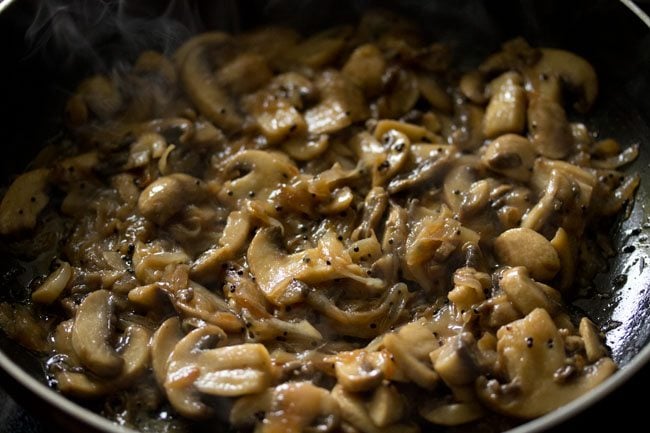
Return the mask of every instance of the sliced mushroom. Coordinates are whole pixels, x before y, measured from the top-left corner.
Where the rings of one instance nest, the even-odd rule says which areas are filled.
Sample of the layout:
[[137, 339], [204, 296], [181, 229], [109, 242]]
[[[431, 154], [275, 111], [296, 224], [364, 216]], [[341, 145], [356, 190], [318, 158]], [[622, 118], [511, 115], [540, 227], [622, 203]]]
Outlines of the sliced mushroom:
[[418, 88], [420, 93], [424, 98], [430, 104], [432, 108], [440, 111], [444, 113], [450, 113], [453, 108], [452, 102], [450, 97], [446, 90], [431, 76], [423, 74], [419, 74], [417, 77]]
[[340, 385], [336, 385], [332, 390], [332, 396], [337, 402], [343, 419], [348, 422], [355, 428], [364, 433], [414, 433], [420, 430], [415, 424], [404, 422], [398, 422], [385, 426], [378, 426], [368, 412], [368, 409], [363, 399], [359, 396], [344, 390]]
[[411, 170], [401, 173], [390, 180], [387, 187], [387, 191], [392, 194], [416, 187], [423, 186], [436, 181], [443, 177], [451, 166], [456, 156], [456, 149], [453, 145], [448, 147], [439, 148], [431, 158], [426, 159]]
[[482, 144], [484, 139], [483, 130], [483, 125], [485, 112], [483, 108], [470, 103], [465, 103], [456, 107], [456, 113], [457, 121], [452, 128], [449, 138], [451, 143], [461, 150], [472, 151], [476, 149]]
[[388, 289], [382, 297], [366, 303], [364, 310], [352, 310], [351, 308], [339, 307], [324, 291], [312, 290], [307, 294], [307, 302], [312, 308], [330, 319], [330, 326], [340, 334], [362, 338], [370, 338], [375, 337], [386, 331], [398, 321], [405, 307], [409, 297], [408, 291], [404, 283], [398, 283]]
[[[394, 363], [391, 359], [391, 354], [385, 350], [381, 351], [370, 351], [363, 349], [347, 352], [340, 352], [335, 356], [331, 356], [334, 365], [337, 383], [348, 391], [355, 392], [359, 392], [371, 390], [376, 388], [381, 384], [384, 379], [393, 379], [396, 367]], [[328, 358], [324, 359], [327, 363]]]
[[540, 280], [547, 281], [553, 278], [557, 274], [560, 269], [560, 261], [557, 252], [546, 238], [533, 230], [526, 228], [514, 228], [506, 231], [497, 237], [494, 242], [495, 253], [500, 263], [510, 266], [523, 266], [527, 268], [533, 278]]
[[31, 230], [36, 226], [37, 218], [40, 213], [45, 207], [49, 201], [48, 190], [50, 170], [46, 169], [37, 169], [25, 173], [16, 178], [4, 195], [0, 204], [0, 234], [5, 235], [16, 234], [26, 230]]
[[462, 94], [471, 101], [476, 104], [482, 105], [488, 100], [485, 87], [486, 87], [484, 75], [477, 71], [473, 71], [463, 74], [459, 83], [459, 88]]
[[440, 344], [433, 334], [432, 329], [421, 319], [403, 326], [396, 332], [390, 333], [385, 335], [382, 340], [384, 346], [394, 357], [395, 362], [405, 376], [421, 387], [428, 389], [433, 389], [437, 384], [439, 380], [439, 375], [434, 371], [429, 354], [440, 346]]
[[193, 263], [191, 269], [191, 276], [199, 281], [206, 282], [214, 281], [219, 276], [221, 266], [225, 261], [233, 259], [236, 254], [243, 249], [251, 229], [251, 216], [246, 212], [237, 210], [230, 213], [217, 246], [202, 253]]
[[168, 358], [167, 365], [167, 371], [164, 386], [168, 399], [174, 408], [182, 415], [192, 418], [199, 418], [206, 417], [213, 411], [201, 401], [199, 393], [194, 386], [194, 381], [201, 375], [201, 369], [196, 360], [206, 345], [214, 346], [226, 340], [226, 335], [220, 328], [213, 326], [205, 326], [194, 330], [181, 339], [175, 346]]
[[388, 205], [388, 195], [382, 187], [374, 187], [367, 193], [363, 206], [363, 212], [361, 218], [361, 222], [352, 234], [351, 239], [355, 241], [361, 239], [369, 237], [374, 229], [375, 231]]
[[222, 33], [212, 33], [200, 36], [188, 42], [178, 50], [175, 56], [181, 64], [180, 71], [180, 80], [189, 98], [202, 114], [216, 125], [227, 131], [234, 131], [241, 126], [242, 120], [234, 103], [226, 92], [217, 82], [212, 74], [212, 70], [207, 60], [209, 51], [221, 49], [231, 43], [230, 37]]
[[368, 403], [368, 414], [376, 426], [383, 428], [395, 423], [402, 419], [406, 410], [406, 406], [403, 397], [393, 385], [387, 385], [383, 384], [375, 389], [371, 399]]
[[506, 133], [522, 133], [525, 125], [526, 117], [526, 94], [524, 90], [522, 77], [517, 72], [507, 72], [493, 80], [489, 85], [490, 101], [486, 109], [483, 121], [483, 134], [490, 139]]
[[221, 67], [216, 75], [216, 81], [222, 88], [239, 95], [252, 92], [263, 86], [272, 79], [273, 74], [268, 65], [265, 59], [262, 55], [250, 53], [242, 53], [231, 61]]
[[269, 301], [276, 304], [293, 303], [302, 299], [304, 295], [300, 293], [286, 293], [293, 280], [298, 280], [308, 284], [312, 284], [342, 278], [348, 278], [358, 281], [371, 287], [383, 287], [383, 282], [367, 276], [365, 271], [358, 265], [354, 264], [349, 254], [345, 252], [343, 245], [332, 232], [326, 233], [320, 240], [317, 247], [289, 255], [283, 252], [278, 244], [276, 228], [263, 228], [258, 231], [251, 242], [247, 252], [247, 258], [252, 272], [255, 276], [258, 284], [267, 297]]
[[178, 342], [184, 337], [180, 325], [180, 320], [176, 317], [172, 317], [163, 322], [153, 335], [150, 344], [152, 365], [152, 369], [156, 380], [159, 386], [163, 389], [166, 378], [168, 362], [170, 356]]
[[560, 311], [561, 299], [560, 293], [554, 289], [541, 283], [536, 282], [529, 277], [527, 268], [521, 266], [517, 266], [503, 272], [500, 277], [499, 286], [506, 294], [511, 302], [523, 315], [527, 315], [536, 308], [544, 308], [549, 314], [554, 315]]
[[488, 380], [482, 377], [477, 380], [477, 393], [482, 402], [498, 412], [515, 417], [529, 419], [543, 415], [565, 404], [590, 390], [602, 382], [617, 369], [611, 358], [603, 358], [585, 367], [583, 371], [564, 383], [554, 380], [555, 375], [567, 366], [564, 340], [548, 313], [543, 309], [535, 309], [524, 318], [503, 327], [497, 333], [498, 340], [497, 347], [500, 366], [506, 382], [502, 383], [495, 379]]
[[592, 321], [585, 317], [580, 320], [579, 327], [579, 333], [584, 342], [585, 352], [587, 357], [587, 361], [591, 363], [595, 362], [607, 355], [606, 349], [602, 342], [603, 335]]
[[309, 118], [305, 119], [291, 103], [288, 99], [276, 95], [267, 91], [262, 91], [247, 98], [245, 104], [247, 109], [253, 117], [260, 131], [267, 141], [268, 145], [275, 145], [284, 141], [291, 137], [301, 137], [307, 130], [308, 126], [306, 122]]
[[37, 303], [46, 304], [50, 304], [60, 297], [63, 291], [65, 290], [73, 275], [72, 268], [68, 262], [61, 262], [58, 268], [49, 275], [46, 279], [32, 294], [32, 300]]
[[548, 82], [554, 79], [559, 80], [568, 85], [573, 90], [577, 90], [580, 96], [574, 107], [581, 112], [586, 112], [593, 104], [596, 98], [598, 91], [598, 82], [596, 74], [592, 66], [583, 58], [573, 53], [563, 50], [547, 48], [541, 48], [541, 57], [537, 63], [526, 73], [534, 91], [539, 92], [544, 92]]
[[72, 331], [72, 345], [82, 364], [91, 371], [103, 377], [117, 376], [123, 368], [124, 361], [110, 344], [112, 307], [111, 294], [105, 290], [99, 290], [89, 294], [78, 307]]
[[367, 97], [372, 97], [377, 95], [381, 90], [383, 84], [382, 79], [386, 69], [386, 62], [380, 50], [374, 44], [366, 44], [358, 47], [353, 51], [343, 67], [341, 71], [348, 78], [356, 85], [362, 89]]
[[200, 179], [181, 173], [175, 173], [158, 179], [147, 187], [141, 194], [138, 200], [138, 209], [143, 216], [159, 225], [163, 225], [172, 217], [178, 213], [190, 203], [195, 203], [203, 198], [206, 194], [205, 183]]
[[233, 406], [230, 417], [231, 423], [236, 426], [244, 426], [257, 424], [257, 431], [264, 433], [277, 433], [281, 432], [292, 433], [314, 433], [318, 432], [333, 433], [339, 425], [340, 416], [338, 404], [329, 391], [314, 385], [310, 382], [288, 382], [258, 395], [241, 397]]
[[104, 75], [96, 75], [83, 81], [79, 86], [76, 93], [80, 95], [83, 100], [92, 113], [102, 120], [106, 120], [112, 117], [119, 111], [122, 106], [124, 99], [116, 83]]
[[298, 169], [284, 154], [259, 150], [245, 150], [234, 155], [223, 163], [222, 173], [225, 178], [223, 185], [219, 193], [219, 199], [225, 203], [234, 204], [252, 197], [261, 200], [267, 199], [272, 192], [291, 178], [298, 174]]
[[384, 93], [378, 99], [376, 105], [377, 117], [382, 118], [398, 118], [405, 114], [415, 106], [420, 95], [418, 84], [416, 77], [413, 73], [405, 69], [398, 67], [392, 67], [387, 70], [385, 77], [386, 83], [384, 89]]
[[317, 79], [315, 83], [320, 92], [321, 100], [317, 105], [305, 111], [304, 116], [310, 134], [327, 134], [336, 132], [356, 122], [366, 119], [369, 115], [363, 94], [360, 89], [351, 82], [343, 75], [334, 71], [324, 71]]
[[151, 334], [146, 328], [138, 325], [130, 325], [126, 330], [123, 337], [125, 344], [122, 350], [121, 358], [123, 362], [123, 367], [118, 376], [111, 378], [98, 378], [74, 371], [62, 371], [55, 373], [58, 388], [63, 394], [84, 398], [93, 398], [106, 395], [132, 385], [135, 380], [143, 374], [149, 366], [149, 341]]
[[513, 134], [506, 134], [495, 139], [487, 145], [481, 158], [482, 162], [492, 170], [519, 181], [526, 182], [530, 179], [533, 171], [533, 167], [536, 155], [529, 140], [524, 137]]
[[167, 143], [164, 137], [157, 133], [143, 133], [132, 145], [129, 153], [129, 157], [125, 166], [126, 169], [130, 169], [143, 167], [150, 163], [153, 159], [158, 159], [162, 157], [167, 147]]
[[536, 152], [546, 157], [556, 159], [563, 159], [573, 151], [573, 138], [571, 132], [570, 125], [566, 117], [566, 113], [559, 103], [549, 98], [533, 96], [530, 101], [528, 108], [528, 128], [531, 134], [531, 141]]
[[285, 56], [287, 60], [313, 68], [321, 68], [335, 60], [345, 45], [345, 39], [352, 33], [352, 28], [348, 26], [336, 27], [323, 31], [312, 36], [289, 49]]
[[[447, 295], [448, 299], [460, 310], [466, 311], [485, 300], [485, 291], [491, 287], [491, 279], [489, 274], [477, 271], [473, 268], [468, 266], [456, 269], [453, 277], [454, 287]], [[463, 245], [472, 245], [474, 245], [470, 243]]]

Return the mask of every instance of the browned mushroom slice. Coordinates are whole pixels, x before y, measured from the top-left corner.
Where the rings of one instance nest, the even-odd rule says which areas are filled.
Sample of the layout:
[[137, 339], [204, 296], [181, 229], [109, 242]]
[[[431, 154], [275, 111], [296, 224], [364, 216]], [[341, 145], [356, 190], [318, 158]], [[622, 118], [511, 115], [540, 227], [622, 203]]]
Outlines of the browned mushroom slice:
[[143, 167], [149, 164], [152, 160], [161, 158], [163, 155], [167, 147], [167, 143], [163, 136], [157, 133], [144, 133], [131, 145], [129, 157], [125, 166], [126, 169], [130, 169]]
[[531, 68], [525, 71], [528, 80], [534, 92], [547, 92], [548, 86], [554, 86], [553, 80], [557, 80], [569, 86], [570, 89], [579, 92], [579, 98], [574, 106], [578, 111], [585, 112], [594, 104], [598, 91], [598, 82], [596, 74], [592, 66], [583, 58], [573, 53], [563, 50], [547, 48], [542, 48], [540, 60]]
[[439, 148], [431, 158], [427, 158], [410, 171], [406, 171], [396, 176], [388, 182], [387, 190], [391, 195], [400, 192], [413, 188], [423, 186], [436, 181], [443, 177], [451, 166], [457, 155], [457, 149], [453, 146]]
[[355, 392], [367, 391], [375, 388], [381, 384], [384, 379], [390, 380], [394, 378], [396, 367], [391, 358], [391, 354], [385, 350], [379, 351], [370, 351], [363, 349], [346, 352], [341, 352], [336, 355], [325, 358], [324, 362], [333, 362], [338, 383], [348, 391]]
[[549, 314], [544, 309], [535, 309], [524, 318], [503, 327], [497, 332], [498, 344], [499, 364], [506, 382], [502, 383], [495, 379], [488, 380], [481, 376], [477, 382], [477, 392], [482, 402], [500, 413], [527, 419], [537, 417], [556, 409], [592, 389], [614, 373], [616, 366], [610, 358], [601, 358], [565, 381], [555, 380], [568, 365], [564, 341]]
[[300, 292], [294, 293], [289, 289], [292, 282], [297, 280], [307, 284], [311, 284], [333, 280], [337, 278], [349, 278], [371, 287], [380, 288], [384, 286], [383, 281], [368, 277], [363, 269], [353, 262], [334, 232], [327, 232], [319, 241], [317, 247], [289, 255], [282, 251], [278, 243], [278, 234], [276, 228], [264, 228], [257, 231], [247, 251], [247, 258], [252, 272], [255, 276], [258, 284], [270, 302], [277, 304], [288, 304], [297, 302], [303, 298], [304, 294]]
[[353, 308], [339, 307], [323, 290], [311, 290], [307, 295], [307, 302], [314, 309], [330, 319], [330, 326], [340, 334], [362, 338], [370, 338], [375, 337], [386, 331], [399, 320], [410, 297], [405, 283], [397, 283], [387, 290], [382, 297], [365, 302], [363, 310], [358, 309], [358, 305], [353, 304]]
[[379, 98], [376, 103], [377, 117], [382, 118], [398, 118], [406, 113], [414, 107], [420, 95], [417, 79], [413, 73], [399, 67], [390, 67], [386, 73], [384, 93]]
[[286, 53], [284, 58], [292, 62], [298, 63], [314, 69], [321, 68], [334, 61], [344, 47], [346, 38], [352, 33], [352, 28], [348, 26], [331, 28], [316, 34], [292, 47]]
[[206, 35], [198, 36], [195, 44], [191, 41], [186, 43], [175, 55], [184, 58], [181, 62], [180, 73], [180, 80], [189, 98], [202, 114], [216, 125], [227, 131], [233, 131], [241, 127], [242, 119], [238, 113], [235, 105], [225, 90], [216, 81], [208, 61], [210, 51], [218, 51], [231, 43], [231, 39], [227, 34], [214, 33]]
[[115, 82], [104, 75], [96, 75], [83, 81], [76, 90], [92, 113], [102, 120], [106, 120], [114, 116], [120, 109], [124, 101], [124, 98]]
[[190, 281], [188, 287], [178, 290], [169, 290], [174, 307], [186, 317], [192, 317], [200, 319], [208, 323], [218, 326], [228, 332], [236, 332], [240, 330], [243, 324], [238, 315], [232, 312], [227, 302], [218, 295], [197, 283]]
[[485, 78], [479, 71], [472, 71], [464, 74], [461, 78], [459, 84], [459, 89], [464, 96], [474, 103], [481, 105], [487, 101]]
[[314, 134], [332, 133], [340, 130], [356, 122], [366, 119], [369, 115], [364, 96], [359, 88], [352, 83], [343, 75], [335, 71], [329, 70], [319, 75], [315, 82], [322, 100], [316, 105], [304, 112], [304, 117], [307, 124], [309, 133]]
[[273, 75], [266, 61], [262, 55], [249, 53], [242, 53], [226, 64], [220, 69], [216, 75], [216, 79], [219, 85], [231, 92], [237, 95], [253, 92], [266, 84], [271, 79]]
[[266, 200], [272, 192], [293, 177], [298, 174], [298, 169], [287, 156], [281, 153], [258, 150], [244, 150], [234, 155], [223, 163], [221, 170], [224, 178], [223, 184], [219, 192], [219, 199], [225, 203], [234, 204], [252, 198], [260, 200]]
[[531, 142], [538, 153], [549, 158], [560, 159], [565, 157], [573, 151], [573, 139], [569, 123], [566, 117], [565, 111], [559, 103], [549, 98], [533, 96], [529, 102], [528, 111], [528, 128], [531, 133]]
[[309, 382], [290, 382], [278, 386], [261, 394], [242, 397], [233, 405], [230, 416], [230, 422], [234, 425], [240, 427], [251, 426], [257, 424], [257, 431], [268, 433], [278, 433], [282, 432], [291, 433], [313, 432], [334, 433], [339, 425], [340, 418], [338, 404], [327, 389], [318, 387]]
[[373, 187], [368, 193], [364, 201], [361, 222], [357, 228], [352, 233], [351, 239], [355, 241], [369, 237], [378, 225], [388, 205], [388, 195], [384, 189], [380, 187]]
[[168, 220], [179, 212], [190, 203], [199, 201], [205, 196], [206, 192], [205, 183], [200, 179], [181, 173], [175, 173], [158, 179], [147, 187], [141, 194], [138, 200], [138, 209], [144, 217], [160, 225], [165, 224]]
[[228, 216], [225, 226], [217, 246], [202, 253], [193, 263], [191, 269], [191, 276], [201, 282], [214, 281], [219, 275], [221, 266], [225, 261], [233, 259], [236, 254], [243, 249], [251, 228], [251, 219], [249, 213], [242, 211], [232, 211]]
[[288, 99], [276, 95], [267, 91], [263, 90], [245, 99], [245, 105], [248, 111], [253, 117], [260, 131], [267, 141], [268, 145], [275, 145], [291, 137], [301, 137], [306, 131], [308, 126], [303, 117]]
[[36, 224], [38, 215], [45, 207], [49, 201], [48, 190], [50, 170], [46, 169], [37, 169], [25, 173], [18, 177], [11, 185], [4, 195], [0, 204], [0, 234], [5, 235], [15, 234], [27, 230], [33, 229]]
[[484, 407], [479, 402], [457, 402], [453, 403], [431, 406], [426, 405], [420, 408], [419, 413], [426, 420], [434, 424], [451, 427], [469, 423], [477, 420], [484, 416], [486, 411]]
[[353, 51], [343, 67], [341, 71], [348, 78], [356, 85], [362, 89], [367, 97], [372, 97], [377, 95], [381, 90], [383, 84], [382, 79], [386, 69], [386, 62], [380, 50], [374, 44], [366, 44], [358, 47]]
[[444, 113], [451, 113], [453, 108], [452, 102], [450, 97], [446, 90], [431, 76], [423, 74], [419, 74], [417, 77], [417, 82], [420, 93], [429, 103], [431, 107]]
[[529, 180], [532, 174], [534, 161], [536, 156], [530, 141], [524, 137], [513, 134], [506, 134], [495, 139], [487, 145], [481, 158], [482, 162], [492, 170], [519, 181], [525, 182]]
[[125, 362], [110, 344], [112, 307], [111, 294], [105, 290], [99, 290], [89, 294], [82, 302], [77, 310], [72, 333], [72, 345], [82, 364], [91, 371], [101, 376], [115, 376], [119, 374]]
[[452, 128], [451, 134], [449, 138], [452, 144], [464, 151], [474, 151], [482, 144], [484, 139], [483, 130], [483, 125], [485, 112], [482, 107], [469, 103], [463, 103], [456, 107], [456, 115], [457, 121]]
[[533, 65], [541, 58], [541, 50], [530, 47], [523, 38], [519, 37], [505, 42], [502, 46], [502, 50], [487, 57], [479, 67], [479, 71], [486, 73], [503, 72], [512, 69], [522, 69], [527, 66]]
[[287, 66], [285, 61], [283, 55], [288, 49], [296, 45], [301, 36], [293, 29], [288, 27], [274, 26], [267, 26], [246, 32], [237, 36], [237, 41], [244, 51], [251, 52], [263, 56], [272, 67], [273, 70], [283, 70]]
[[524, 90], [522, 77], [517, 72], [508, 72], [494, 79], [489, 85], [490, 101], [486, 109], [485, 116], [483, 120], [483, 133], [486, 137], [491, 138], [507, 133], [522, 133], [525, 125], [526, 115], [526, 95]]
[[[377, 141], [373, 137], [364, 135], [357, 137], [356, 142], [359, 146], [360, 158], [364, 163], [371, 167], [372, 173], [372, 182], [373, 186], [380, 186], [391, 180], [396, 174], [400, 172], [407, 162], [409, 157], [410, 144], [411, 142], [407, 135], [396, 129], [387, 129], [380, 138], [381, 141]], [[377, 127], [380, 131], [384, 129], [381, 121]]]

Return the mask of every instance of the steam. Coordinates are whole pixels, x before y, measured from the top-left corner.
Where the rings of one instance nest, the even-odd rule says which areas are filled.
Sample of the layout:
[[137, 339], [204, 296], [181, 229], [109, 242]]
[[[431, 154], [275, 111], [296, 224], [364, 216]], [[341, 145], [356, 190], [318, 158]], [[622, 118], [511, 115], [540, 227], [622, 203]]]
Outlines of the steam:
[[[80, 68], [102, 71], [130, 62], [144, 49], [155, 49], [169, 54], [188, 37], [207, 28], [204, 11], [200, 10], [201, 2], [197, 0], [162, 0], [45, 0], [38, 2], [33, 21], [26, 32], [26, 39], [31, 55], [43, 56], [47, 63], [56, 65], [63, 71]], [[235, 0], [207, 2], [212, 6], [208, 18], [221, 18], [221, 26], [231, 24], [227, 30], [233, 30], [232, 23], [237, 22]], [[212, 28], [215, 23], [209, 23]]]

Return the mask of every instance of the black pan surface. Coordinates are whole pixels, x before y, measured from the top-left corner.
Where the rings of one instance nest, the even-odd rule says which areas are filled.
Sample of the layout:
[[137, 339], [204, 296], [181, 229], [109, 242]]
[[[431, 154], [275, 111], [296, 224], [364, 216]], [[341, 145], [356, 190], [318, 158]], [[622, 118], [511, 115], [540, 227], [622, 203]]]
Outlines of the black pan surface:
[[[4, 60], [0, 69], [0, 132], [3, 154], [0, 160], [0, 181], [7, 183], [12, 174], [20, 172], [42, 143], [60, 129], [59, 119], [64, 98], [79, 79], [93, 70], [101, 70], [131, 59], [145, 47], [171, 51], [190, 34], [214, 28], [236, 31], [271, 22], [291, 25], [306, 33], [353, 18], [366, 8], [376, 6], [387, 7], [415, 19], [433, 39], [450, 42], [460, 68], [469, 68], [509, 38], [522, 35], [533, 45], [560, 47], [574, 51], [589, 59], [597, 70], [601, 83], [601, 93], [588, 122], [591, 129], [598, 124], [598, 135], [614, 137], [624, 145], [641, 143], [641, 156], [628, 170], [641, 173], [642, 182], [627, 219], [620, 218], [611, 228], [618, 253], [589, 289], [580, 292], [573, 303], [575, 309], [587, 315], [605, 330], [613, 358], [624, 367], [612, 380], [611, 389], [650, 358], [650, 214], [649, 210], [650, 116], [650, 30], [620, 2], [611, 0], [538, 1], [532, 0], [480, 1], [476, 0], [428, 1], [405, 0], [397, 2], [364, 0], [344, 1], [253, 0], [239, 3], [235, 1], [109, 2], [51, 1], [37, 2], [19, 1], [0, 14], [0, 48]], [[0, 350], [31, 376], [44, 381], [39, 362], [0, 335]], [[1, 298], [13, 297], [15, 289], [11, 261], [1, 260], [0, 265]], [[543, 428], [553, 423], [546, 417], [524, 428]], [[16, 381], [14, 374], [7, 380]]]

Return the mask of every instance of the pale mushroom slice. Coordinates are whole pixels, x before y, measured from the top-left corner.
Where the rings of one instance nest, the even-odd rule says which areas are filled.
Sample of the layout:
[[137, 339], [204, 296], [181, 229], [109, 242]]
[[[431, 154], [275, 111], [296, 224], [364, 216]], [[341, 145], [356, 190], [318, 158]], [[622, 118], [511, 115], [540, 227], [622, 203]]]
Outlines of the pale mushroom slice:
[[518, 266], [506, 270], [500, 274], [499, 286], [506, 294], [511, 303], [525, 316], [537, 308], [544, 308], [549, 314], [554, 315], [561, 311], [562, 298], [560, 293], [551, 287], [533, 280], [529, 275], [527, 267]]
[[138, 202], [138, 210], [144, 217], [160, 225], [164, 225], [168, 220], [178, 213], [189, 204], [202, 200], [206, 194], [206, 183], [199, 179], [183, 173], [175, 173], [167, 176], [160, 177], [149, 185], [140, 195]]
[[59, 264], [59, 267], [50, 274], [45, 280], [31, 295], [33, 301], [42, 304], [51, 304], [58, 299], [72, 278], [73, 272], [71, 265], [67, 262], [64, 261]]
[[180, 324], [180, 320], [176, 317], [172, 317], [162, 323], [152, 336], [150, 344], [152, 367], [155, 379], [160, 387], [163, 388], [167, 373], [168, 360], [177, 343], [183, 338], [183, 333]]
[[98, 290], [87, 295], [79, 306], [77, 310], [72, 331], [72, 346], [84, 367], [96, 374], [103, 377], [117, 376], [123, 368], [124, 361], [109, 342], [111, 335], [111, 317], [113, 313], [113, 308], [110, 291]]
[[306, 284], [312, 284], [342, 278], [349, 278], [375, 288], [382, 288], [385, 284], [380, 280], [366, 276], [366, 270], [354, 263], [335, 233], [328, 231], [319, 241], [317, 247], [292, 254], [288, 254], [282, 250], [279, 244], [279, 234], [277, 228], [271, 227], [258, 230], [250, 244], [246, 255], [248, 260], [251, 271], [256, 278], [257, 282], [269, 301], [275, 304], [295, 303], [303, 299], [304, 293], [293, 293], [287, 290], [293, 281], [300, 281]]
[[[419, 428], [414, 424], [407, 421], [397, 422], [382, 426], [377, 425], [371, 416], [365, 401], [360, 395], [349, 392], [343, 389], [340, 385], [336, 385], [332, 390], [332, 396], [338, 404], [340, 409], [341, 417], [359, 431], [363, 433], [414, 433], [419, 432]], [[382, 417], [375, 412], [375, 417], [382, 422]]]
[[604, 357], [587, 365], [580, 371], [568, 378], [564, 378], [562, 371], [571, 365], [566, 356], [564, 338], [545, 309], [535, 309], [524, 318], [513, 322], [499, 329], [497, 336], [498, 365], [505, 380], [504, 384], [496, 379], [487, 380], [484, 376], [477, 380], [476, 389], [480, 400], [489, 407], [498, 412], [515, 417], [529, 419], [543, 415], [571, 401], [595, 387], [615, 372], [616, 366], [610, 358]]
[[394, 361], [401, 371], [402, 374], [419, 386], [426, 389], [433, 389], [439, 381], [439, 375], [434, 371], [429, 354], [440, 347], [440, 343], [434, 335], [434, 331], [431, 323], [428, 323], [423, 319], [403, 325], [397, 332], [390, 333], [385, 335], [382, 340], [383, 345], [394, 357]]
[[[386, 121], [380, 121], [375, 130], [375, 137], [365, 132], [361, 133], [355, 137], [353, 143], [359, 156], [361, 162], [371, 170], [373, 187], [385, 185], [389, 181], [404, 168], [409, 159], [411, 139], [405, 133], [399, 130], [400, 126], [398, 122], [390, 123]], [[408, 129], [408, 125], [405, 125], [405, 129]]]
[[32, 229], [36, 226], [37, 218], [49, 201], [48, 191], [50, 171], [49, 169], [36, 169], [25, 173], [16, 178], [4, 195], [0, 204], [0, 233], [5, 236], [15, 234]]
[[531, 177], [536, 156], [535, 152], [532, 145], [528, 139], [522, 136], [514, 134], [506, 134], [496, 138], [487, 145], [484, 152], [481, 157], [481, 161], [491, 170], [518, 181], [527, 182]]
[[560, 260], [557, 252], [550, 242], [542, 235], [535, 231], [528, 228], [514, 228], [506, 231], [497, 237], [494, 242], [494, 251], [498, 260], [502, 264], [510, 266], [522, 266], [526, 268], [532, 277], [538, 280], [547, 281], [552, 279], [560, 270]]
[[149, 350], [149, 344], [151, 333], [148, 329], [138, 325], [130, 325], [121, 337], [124, 344], [120, 350], [120, 355], [123, 362], [123, 367], [117, 376], [110, 378], [100, 378], [71, 370], [54, 373], [58, 388], [63, 394], [85, 398], [92, 398], [106, 395], [121, 389], [131, 386], [135, 380], [144, 374], [149, 366], [150, 357]]
[[488, 138], [492, 138], [507, 133], [522, 133], [525, 126], [526, 116], [526, 94], [523, 87], [523, 79], [517, 72], [507, 72], [498, 77], [491, 82], [488, 87], [490, 96], [490, 101], [486, 109], [483, 121], [483, 134]]
[[311, 432], [334, 433], [339, 426], [340, 417], [338, 404], [330, 392], [309, 382], [288, 382], [256, 395], [246, 396], [239, 399], [234, 404], [230, 414], [230, 422], [235, 426], [242, 427], [256, 425], [255, 432], [266, 433], [294, 433]]

